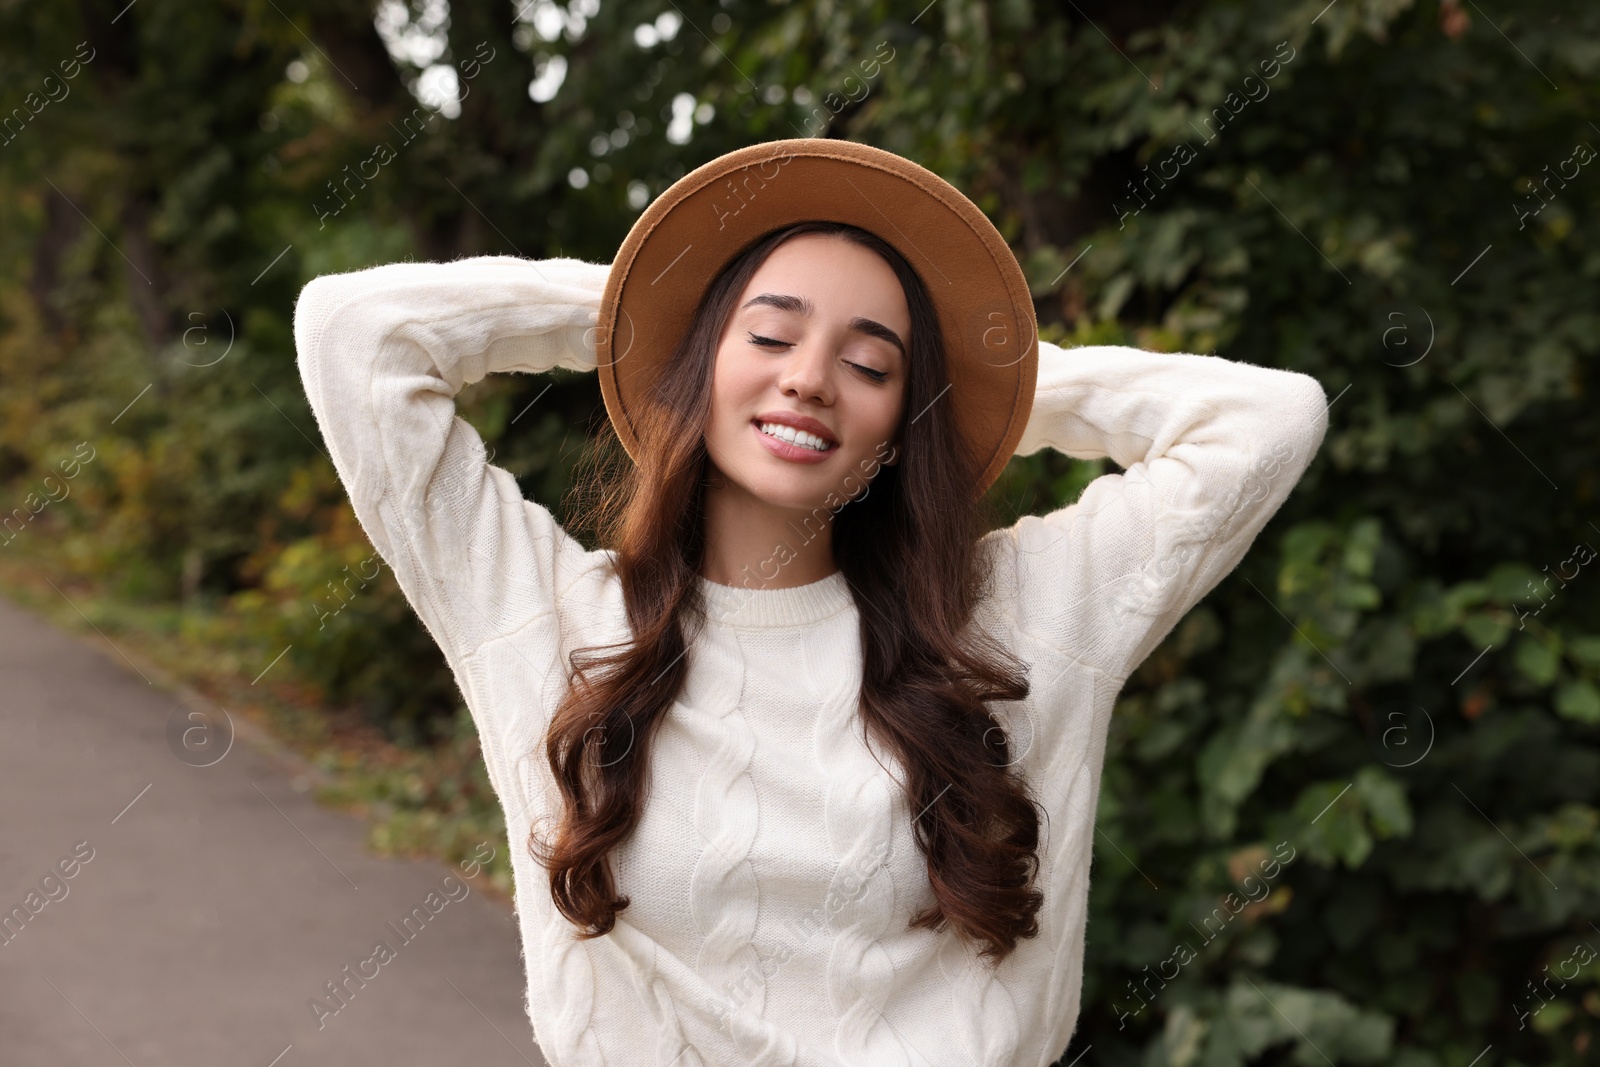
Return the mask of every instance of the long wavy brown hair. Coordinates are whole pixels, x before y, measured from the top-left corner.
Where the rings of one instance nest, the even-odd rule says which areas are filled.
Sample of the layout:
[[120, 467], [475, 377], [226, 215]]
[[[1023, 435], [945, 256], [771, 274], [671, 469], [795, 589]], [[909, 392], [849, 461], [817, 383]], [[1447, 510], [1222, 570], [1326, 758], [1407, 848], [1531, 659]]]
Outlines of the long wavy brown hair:
[[529, 850], [547, 870], [554, 903], [586, 939], [608, 933], [629, 898], [618, 897], [608, 854], [628, 838], [641, 815], [652, 736], [686, 681], [688, 649], [705, 620], [698, 580], [704, 553], [703, 501], [710, 468], [705, 442], [716, 348], [733, 306], [760, 264], [783, 242], [803, 234], [830, 234], [872, 249], [892, 267], [902, 284], [911, 320], [908, 384], [898, 437], [901, 458], [834, 515], [833, 553], [858, 606], [863, 667], [859, 701], [862, 724], [905, 767], [907, 800], [936, 904], [913, 918], [911, 926], [940, 931], [949, 923], [996, 966], [1023, 938], [1037, 936], [1042, 893], [1031, 886], [1038, 867], [1039, 809], [1012, 764], [1007, 733], [984, 702], [1022, 700], [1029, 692], [1025, 666], [969, 620], [990, 578], [976, 545], [993, 518], [975, 486], [980, 467], [936, 405], [947, 385], [944, 343], [933, 303], [917, 273], [894, 248], [868, 231], [835, 222], [803, 222], [766, 234], [741, 251], [707, 288], [668, 368], [659, 375], [651, 407], [637, 414], [638, 464], [628, 462], [612, 430], [603, 432], [593, 471], [576, 486], [580, 520], [614, 553], [633, 641], [574, 650], [568, 689], [546, 734], [546, 756], [565, 802], [552, 845], [531, 831]]

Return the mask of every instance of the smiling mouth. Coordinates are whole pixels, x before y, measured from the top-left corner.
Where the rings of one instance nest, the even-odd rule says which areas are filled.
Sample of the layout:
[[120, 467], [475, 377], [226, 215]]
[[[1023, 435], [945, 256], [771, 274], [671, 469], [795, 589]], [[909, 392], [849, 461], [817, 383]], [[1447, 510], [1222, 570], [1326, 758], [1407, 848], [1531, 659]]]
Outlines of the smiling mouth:
[[755, 424], [760, 432], [796, 447], [819, 453], [828, 452], [838, 447], [837, 442], [829, 442], [807, 432], [798, 430], [784, 424], [767, 422], [756, 422]]

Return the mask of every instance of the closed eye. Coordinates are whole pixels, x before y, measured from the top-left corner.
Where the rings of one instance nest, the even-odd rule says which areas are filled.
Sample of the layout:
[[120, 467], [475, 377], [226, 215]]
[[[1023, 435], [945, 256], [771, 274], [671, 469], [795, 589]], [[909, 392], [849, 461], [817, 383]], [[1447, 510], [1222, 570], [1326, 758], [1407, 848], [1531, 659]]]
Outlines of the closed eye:
[[[791, 347], [790, 343], [777, 340], [749, 333], [750, 342], [759, 347], [769, 348], [774, 347]], [[889, 376], [888, 372], [878, 371], [852, 362], [848, 364], [856, 368], [873, 381], [881, 383]]]

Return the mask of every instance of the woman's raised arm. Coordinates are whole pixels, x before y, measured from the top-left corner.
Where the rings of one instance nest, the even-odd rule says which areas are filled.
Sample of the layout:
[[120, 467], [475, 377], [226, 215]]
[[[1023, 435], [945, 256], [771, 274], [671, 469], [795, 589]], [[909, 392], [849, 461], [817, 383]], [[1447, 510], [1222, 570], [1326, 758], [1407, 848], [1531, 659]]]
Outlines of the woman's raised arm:
[[1059, 347], [1041, 340], [1035, 403], [1016, 453], [1026, 455], [1048, 446], [1078, 459], [1108, 457], [1125, 470], [1095, 478], [1074, 504], [991, 533], [1003, 598], [1011, 602], [1019, 628], [1066, 654], [1123, 681], [1188, 612], [1239, 563], [1264, 525], [1283, 503], [1320, 446], [1327, 427], [1327, 400], [1321, 385], [1309, 376], [1206, 355], [1157, 353], [1126, 346]]
[[315, 278], [303, 287], [294, 310], [294, 335], [304, 387], [334, 464], [361, 524], [453, 668], [484, 643], [555, 611], [561, 591], [595, 561], [539, 504], [523, 499], [513, 475], [488, 463], [480, 435], [454, 412], [457, 392], [491, 372], [539, 372], [558, 366], [589, 371], [595, 367], [593, 329], [610, 267], [570, 259], [530, 260], [506, 256], [482, 256], [444, 263], [404, 262]]

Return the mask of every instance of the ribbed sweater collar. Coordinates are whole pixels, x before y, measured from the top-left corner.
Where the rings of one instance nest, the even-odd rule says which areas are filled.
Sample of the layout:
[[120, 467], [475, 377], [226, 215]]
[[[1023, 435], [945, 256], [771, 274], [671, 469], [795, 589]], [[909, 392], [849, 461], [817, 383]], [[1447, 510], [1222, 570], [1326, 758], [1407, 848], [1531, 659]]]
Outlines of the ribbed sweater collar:
[[773, 589], [757, 589], [724, 585], [700, 578], [700, 587], [704, 596], [708, 623], [736, 627], [769, 627], [802, 626], [820, 621], [841, 613], [854, 604], [848, 584], [841, 570], [822, 579], [802, 586]]

